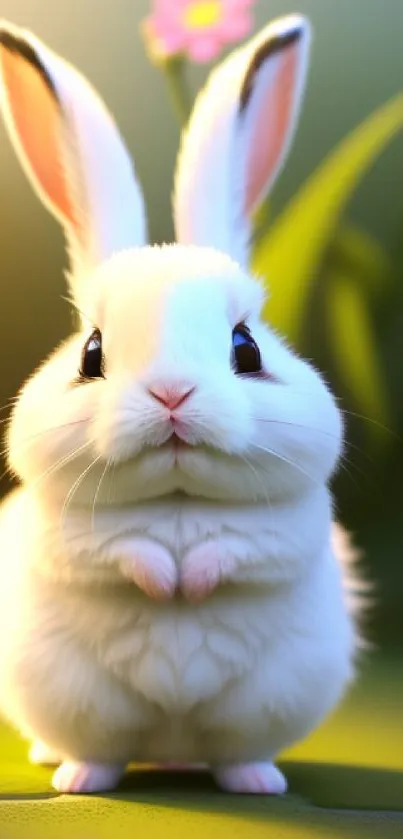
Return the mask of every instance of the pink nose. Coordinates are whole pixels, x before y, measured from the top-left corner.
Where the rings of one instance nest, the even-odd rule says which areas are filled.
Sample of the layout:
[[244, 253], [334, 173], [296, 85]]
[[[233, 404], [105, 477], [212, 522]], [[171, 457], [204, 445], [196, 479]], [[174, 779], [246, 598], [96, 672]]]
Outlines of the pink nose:
[[188, 399], [195, 389], [194, 387], [190, 387], [187, 385], [180, 386], [156, 385], [148, 389], [151, 396], [171, 410], [176, 409]]

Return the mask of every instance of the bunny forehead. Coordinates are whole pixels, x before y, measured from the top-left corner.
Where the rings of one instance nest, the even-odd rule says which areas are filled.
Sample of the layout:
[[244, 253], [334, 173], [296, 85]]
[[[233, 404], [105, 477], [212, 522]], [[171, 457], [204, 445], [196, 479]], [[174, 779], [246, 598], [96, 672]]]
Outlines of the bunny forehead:
[[130, 312], [134, 320], [138, 318], [142, 321], [157, 321], [157, 314], [163, 314], [174, 330], [178, 329], [182, 320], [194, 323], [224, 319], [232, 329], [239, 322], [258, 316], [266, 295], [262, 285], [241, 269], [239, 265], [227, 255], [214, 249], [195, 246], [162, 245], [120, 252], [101, 265], [82, 286], [82, 295], [80, 301], [82, 312], [88, 319], [88, 324], [96, 324], [102, 331], [108, 322], [122, 323]]
[[[193, 246], [210, 249], [204, 258], [192, 251], [174, 256], [172, 250], [146, 248], [142, 257], [137, 251], [147, 244], [147, 225], [142, 192], [129, 153], [107, 108], [90, 83], [74, 68], [30, 33], [4, 21], [0, 26], [1, 108], [9, 134], [23, 167], [44, 204], [63, 226], [67, 239], [71, 265], [70, 280], [73, 296], [81, 300], [83, 287], [94, 275], [105, 277], [105, 272], [98, 270], [105, 262], [116, 291], [122, 294], [128, 282], [125, 256], [118, 260], [116, 254], [136, 250], [136, 266], [142, 261], [142, 269], [131, 270], [132, 281], [144, 282], [145, 277], [156, 283], [155, 264], [166, 258], [159, 270], [167, 275], [158, 292], [173, 299], [182, 280], [221, 279], [224, 288], [223, 272], [237, 284], [237, 295], [245, 284], [240, 277], [249, 265], [252, 214], [270, 188], [284, 163], [296, 125], [306, 80], [311, 28], [305, 18], [293, 14], [271, 23], [213, 70], [203, 91], [198, 96], [186, 130], [183, 134], [174, 177], [173, 211], [178, 248]], [[116, 284], [117, 269], [124, 271], [125, 280]], [[179, 271], [176, 286], [170, 277], [175, 268]], [[246, 296], [259, 294], [250, 283]], [[231, 261], [226, 261], [217, 253], [227, 254]], [[238, 274], [232, 263], [239, 265]]]

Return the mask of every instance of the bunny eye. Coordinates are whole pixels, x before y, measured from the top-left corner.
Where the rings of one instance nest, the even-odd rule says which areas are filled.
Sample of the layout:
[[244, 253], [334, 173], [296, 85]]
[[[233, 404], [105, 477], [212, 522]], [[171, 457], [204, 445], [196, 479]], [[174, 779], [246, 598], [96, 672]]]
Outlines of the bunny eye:
[[87, 340], [83, 348], [81, 358], [81, 365], [79, 371], [79, 376], [81, 380], [95, 379], [104, 377], [104, 358], [102, 348], [102, 337], [99, 329], [95, 329]]
[[234, 328], [232, 335], [232, 346], [233, 366], [236, 374], [253, 374], [260, 373], [262, 369], [260, 350], [258, 346], [253, 338], [249, 329], [243, 322]]

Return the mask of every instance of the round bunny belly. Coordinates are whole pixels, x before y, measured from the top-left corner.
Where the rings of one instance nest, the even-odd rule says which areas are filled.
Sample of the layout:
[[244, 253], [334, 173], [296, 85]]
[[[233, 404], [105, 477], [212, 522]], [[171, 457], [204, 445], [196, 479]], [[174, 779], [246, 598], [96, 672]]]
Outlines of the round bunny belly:
[[[339, 643], [335, 644], [330, 627], [314, 617], [302, 633], [302, 613], [293, 627], [291, 613], [295, 613], [302, 592], [295, 592], [295, 598], [285, 598], [282, 605], [274, 605], [267, 596], [227, 599], [219, 594], [195, 609], [175, 606], [157, 607], [141, 599], [142, 607], [129, 617], [128, 603], [123, 597], [98, 613], [92, 597], [80, 604], [76, 602], [74, 623], [70, 623], [72, 602], [53, 610], [53, 620], [42, 602], [41, 613], [45, 619], [15, 653], [9, 673], [10, 718], [28, 735], [43, 739], [69, 757], [102, 761], [194, 761], [219, 762], [267, 759], [314, 728], [339, 698], [351, 672], [351, 650], [345, 628], [339, 620]], [[279, 622], [288, 617], [290, 633], [281, 632]]]
[[200, 760], [212, 763], [253, 761], [272, 759], [285, 748], [304, 737], [319, 725], [340, 700], [354, 674], [355, 637], [352, 623], [345, 610], [337, 565], [331, 558], [306, 579], [276, 595], [275, 599], [268, 593], [248, 598], [246, 592], [237, 600], [217, 596], [200, 608], [198, 624], [203, 630], [202, 647], [206, 652], [205, 667], [197, 656], [195, 647], [189, 658], [189, 666], [178, 672], [177, 692], [172, 694], [172, 704], [164, 699], [165, 723], [144, 741], [145, 759], [167, 760], [171, 759]]
[[273, 586], [221, 586], [201, 604], [190, 606], [179, 596], [165, 604], [153, 602], [131, 585], [68, 585], [28, 572], [12, 574], [24, 565], [18, 563], [19, 530], [12, 526], [12, 552], [3, 588], [0, 621], [0, 705], [12, 722], [27, 736], [38, 738], [70, 758], [97, 761], [242, 761], [268, 758], [312, 729], [337, 701], [350, 677], [354, 642], [352, 627], [344, 609], [339, 570], [331, 555], [313, 563], [311, 571], [297, 582]]

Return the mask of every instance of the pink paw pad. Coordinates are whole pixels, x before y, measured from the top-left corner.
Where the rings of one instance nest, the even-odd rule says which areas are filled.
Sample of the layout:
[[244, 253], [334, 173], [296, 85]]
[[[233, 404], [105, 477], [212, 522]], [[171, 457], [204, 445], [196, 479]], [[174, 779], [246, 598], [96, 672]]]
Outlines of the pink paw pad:
[[132, 580], [148, 597], [159, 601], [170, 599], [174, 594], [177, 582], [177, 571], [173, 559], [167, 550], [159, 545], [142, 545], [138, 552], [134, 548], [132, 556], [126, 556], [121, 563], [122, 571], [127, 578]]
[[242, 794], [280, 795], [285, 793], [287, 789], [287, 783], [285, 777], [275, 765], [271, 763], [252, 763], [248, 764], [230, 765], [222, 767], [218, 767], [213, 774], [219, 786], [224, 790], [235, 793]]
[[52, 783], [54, 788], [59, 792], [64, 793], [86, 793], [106, 791], [115, 789], [124, 771], [124, 767], [115, 765], [87, 763], [64, 762], [56, 771], [53, 777]]
[[226, 574], [231, 570], [233, 564], [230, 557], [220, 552], [220, 546], [214, 544], [208, 545], [203, 544], [190, 551], [184, 559], [181, 577], [181, 589], [185, 597], [190, 601], [196, 602], [201, 601], [207, 597], [219, 584], [224, 579]]

